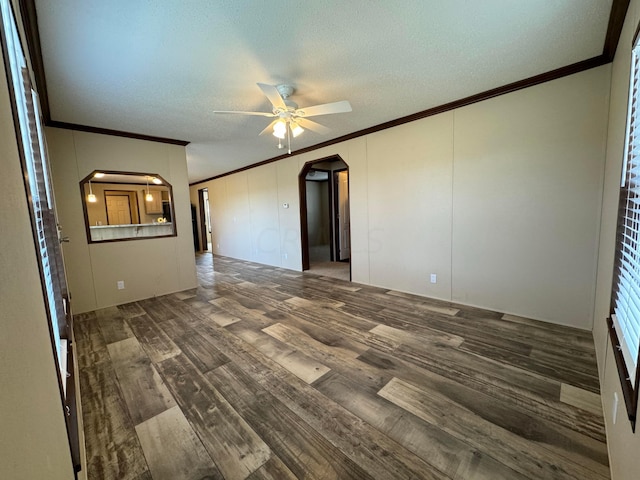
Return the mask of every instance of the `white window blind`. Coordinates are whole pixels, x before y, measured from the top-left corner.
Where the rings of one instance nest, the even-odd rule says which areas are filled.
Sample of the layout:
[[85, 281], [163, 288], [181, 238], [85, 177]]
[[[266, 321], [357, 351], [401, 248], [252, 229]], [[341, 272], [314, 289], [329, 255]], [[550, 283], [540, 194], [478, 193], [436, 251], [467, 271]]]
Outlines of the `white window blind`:
[[66, 314], [62, 298], [66, 292], [66, 282], [60, 260], [61, 256], [55, 215], [53, 194], [50, 185], [51, 181], [47, 167], [46, 148], [42, 134], [38, 98], [33, 88], [23, 49], [10, 3], [5, 0], [0, 2], [0, 11], [4, 28], [7, 54], [9, 58], [9, 73], [15, 96], [25, 163], [37, 251], [41, 262], [41, 272], [55, 350], [62, 379], [66, 378], [66, 372], [62, 370], [63, 361], [62, 357], [61, 340], [66, 334]]
[[[0, 0], [0, 60], [4, 62], [7, 77], [16, 133], [17, 146], [19, 150], [34, 238], [35, 252], [40, 261], [39, 267], [53, 350], [58, 368], [62, 404], [67, 428], [70, 449], [76, 473], [81, 467], [75, 382], [74, 355], [75, 348], [72, 332], [72, 317], [67, 288], [55, 209], [55, 202], [48, 165], [46, 143], [43, 131], [43, 120], [40, 114], [39, 101], [32, 82], [13, 8], [32, 8], [35, 15], [35, 4], [27, 2], [11, 2], [7, 0]], [[25, 28], [26, 35], [33, 33]]]
[[616, 269], [613, 323], [620, 343], [619, 347], [623, 356], [629, 378], [635, 378], [638, 365], [638, 359], [640, 348], [640, 109], [640, 46], [636, 43], [633, 49], [627, 127], [627, 141], [623, 168], [617, 253], [617, 265]]

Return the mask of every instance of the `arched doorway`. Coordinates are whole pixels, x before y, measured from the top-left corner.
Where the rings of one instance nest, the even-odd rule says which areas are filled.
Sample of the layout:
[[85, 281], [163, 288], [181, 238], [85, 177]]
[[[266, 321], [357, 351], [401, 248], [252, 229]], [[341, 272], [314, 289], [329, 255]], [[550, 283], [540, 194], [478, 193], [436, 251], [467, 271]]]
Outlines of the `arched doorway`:
[[349, 171], [348, 166], [339, 155], [337, 155], [308, 162], [304, 165], [299, 176], [302, 263], [302, 269], [315, 273], [347, 280], [351, 280], [350, 261], [350, 219], [349, 196]]

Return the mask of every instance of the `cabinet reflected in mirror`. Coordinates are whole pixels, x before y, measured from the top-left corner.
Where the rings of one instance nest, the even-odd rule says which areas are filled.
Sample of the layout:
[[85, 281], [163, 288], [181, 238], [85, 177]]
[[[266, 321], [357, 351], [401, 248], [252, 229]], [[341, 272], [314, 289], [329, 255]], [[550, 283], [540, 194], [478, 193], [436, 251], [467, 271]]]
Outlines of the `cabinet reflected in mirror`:
[[172, 186], [157, 174], [110, 171], [94, 171], [80, 182], [87, 238], [89, 243], [142, 239], [153, 237], [163, 237], [176, 236], [174, 212], [172, 197]]

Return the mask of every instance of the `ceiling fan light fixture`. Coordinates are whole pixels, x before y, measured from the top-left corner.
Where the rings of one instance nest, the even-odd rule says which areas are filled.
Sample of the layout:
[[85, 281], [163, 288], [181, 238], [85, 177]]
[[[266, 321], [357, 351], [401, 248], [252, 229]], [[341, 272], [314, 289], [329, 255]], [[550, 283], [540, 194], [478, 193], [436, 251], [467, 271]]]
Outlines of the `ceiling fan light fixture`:
[[330, 129], [306, 118], [321, 115], [349, 112], [353, 111], [350, 104], [347, 100], [311, 106], [300, 109], [296, 103], [289, 98], [294, 91], [293, 85], [270, 85], [258, 82], [259, 87], [272, 105], [272, 112], [240, 111], [213, 111], [217, 114], [237, 114], [270, 117], [274, 120], [262, 130], [259, 135], [267, 134], [271, 129], [273, 135], [279, 139], [277, 148], [284, 148], [282, 140], [286, 140], [287, 151], [291, 155], [291, 137], [295, 138], [306, 130], [325, 135]]
[[[274, 134], [274, 135], [279, 137], [280, 138], [284, 138], [287, 129], [287, 125], [285, 121], [283, 120], [279, 120], [279, 121], [275, 123], [273, 128]], [[281, 133], [282, 137], [279, 136]]]
[[294, 138], [298, 136], [302, 133], [304, 132], [304, 130], [301, 126], [294, 122], [291, 122], [290, 127], [291, 127], [291, 131]]

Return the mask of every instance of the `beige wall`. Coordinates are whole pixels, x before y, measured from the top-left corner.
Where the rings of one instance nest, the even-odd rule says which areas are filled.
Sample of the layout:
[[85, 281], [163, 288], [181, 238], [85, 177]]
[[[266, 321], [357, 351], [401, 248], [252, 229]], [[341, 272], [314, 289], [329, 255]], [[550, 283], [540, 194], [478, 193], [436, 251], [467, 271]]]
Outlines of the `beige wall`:
[[[608, 447], [613, 480], [637, 480], [640, 470], [640, 433], [633, 434], [627, 419], [619, 380], [605, 321], [609, 313], [615, 245], [616, 225], [620, 182], [623, 157], [630, 69], [631, 45], [640, 17], [640, 1], [632, 0], [630, 4], [612, 69], [611, 90], [606, 161], [598, 267], [593, 333], [596, 346], [601, 382], [601, 395], [607, 428]], [[619, 401], [616, 423], [613, 422], [614, 394], [618, 396]]]
[[[451, 259], [453, 136], [453, 111], [367, 136], [367, 196], [368, 240], [364, 254], [369, 260], [369, 278], [367, 283], [449, 300], [451, 296]], [[358, 175], [350, 171], [350, 185], [356, 185], [360, 180]], [[365, 200], [355, 196], [352, 190], [351, 205]], [[433, 284], [428, 281], [431, 273], [437, 274], [437, 283]]]
[[496, 310], [591, 329], [606, 135], [610, 67], [606, 66], [466, 107], [455, 112], [453, 238], [453, 300], [488, 307]]
[[[610, 67], [604, 66], [432, 117], [410, 123], [191, 187], [193, 196], [198, 188], [209, 187], [213, 219], [214, 253], [295, 269], [301, 269], [298, 174], [305, 162], [338, 154], [349, 165], [351, 198], [352, 272], [353, 281], [459, 302], [591, 330], [607, 119]], [[430, 273], [437, 274], [437, 284], [429, 283]], [[275, 241], [279, 231], [280, 243], [264, 243], [266, 238]], [[260, 205], [260, 215], [253, 214], [256, 205]]]
[[55, 360], [49, 333], [28, 209], [10, 105], [3, 62], [0, 60], [0, 150], [2, 206], [0, 210], [0, 224], [3, 230], [0, 236], [0, 324], [2, 328], [0, 339], [0, 478], [16, 480], [46, 479], [59, 480], [74, 478], [57, 377]]
[[[197, 285], [196, 280], [185, 151], [184, 147], [140, 140], [53, 128], [47, 128], [46, 132], [59, 217], [65, 235], [70, 237], [70, 243], [63, 244], [70, 290], [73, 296], [74, 312], [83, 312], [191, 288]], [[178, 236], [107, 243], [87, 244], [79, 184], [81, 179], [95, 170], [108, 170], [158, 174], [173, 186], [174, 206]], [[118, 280], [125, 281], [125, 290], [117, 290]]]

